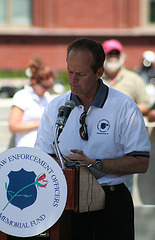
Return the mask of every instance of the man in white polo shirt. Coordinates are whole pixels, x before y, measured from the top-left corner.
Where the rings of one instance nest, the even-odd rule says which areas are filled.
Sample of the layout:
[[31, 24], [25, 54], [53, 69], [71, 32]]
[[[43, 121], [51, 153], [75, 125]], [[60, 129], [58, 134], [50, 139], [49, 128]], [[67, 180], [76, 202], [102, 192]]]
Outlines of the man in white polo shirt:
[[106, 57], [101, 44], [89, 39], [83, 38], [75, 41], [70, 44], [67, 50], [67, 65], [68, 81], [72, 90], [52, 100], [46, 108], [39, 126], [37, 140], [35, 146], [50, 154], [55, 154], [54, 139], [54, 131], [59, 107], [65, 104], [69, 100], [73, 100], [76, 106], [71, 112], [64, 128], [59, 138], [59, 148], [63, 156], [67, 156], [70, 160], [86, 164], [88, 167], [90, 164], [94, 165], [106, 174], [102, 177], [97, 180], [104, 190], [106, 195], [105, 210], [77, 214], [73, 213], [72, 227], [73, 230], [71, 239], [93, 239], [97, 240], [102, 239], [111, 240], [115, 239], [124, 240], [134, 240], [134, 209], [131, 195], [124, 183], [133, 173], [146, 173], [149, 162], [150, 144], [141, 112], [135, 103], [127, 96], [120, 92], [105, 85], [100, 78], [104, 72], [103, 64]]

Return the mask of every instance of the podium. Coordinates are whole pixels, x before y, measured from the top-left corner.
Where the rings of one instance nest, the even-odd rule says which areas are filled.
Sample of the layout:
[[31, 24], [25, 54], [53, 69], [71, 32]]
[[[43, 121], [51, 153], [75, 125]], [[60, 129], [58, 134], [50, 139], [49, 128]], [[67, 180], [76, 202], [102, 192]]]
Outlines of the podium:
[[[63, 170], [66, 178], [68, 188], [68, 192], [66, 205], [63, 213], [59, 220], [50, 228], [50, 240], [64, 240], [68, 239], [69, 240], [71, 236], [71, 224], [69, 224], [71, 220], [70, 218], [72, 212], [83, 212], [99, 210], [104, 208], [104, 204], [105, 194], [103, 190], [95, 178], [86, 166], [76, 166], [75, 168], [71, 169], [65, 169]], [[0, 232], [0, 240], [7, 240], [7, 234]], [[46, 237], [45, 240], [47, 239]]]
[[[69, 216], [69, 213], [72, 211], [77, 211], [78, 209], [78, 180], [79, 176], [78, 175], [79, 169], [77, 168], [73, 168], [75, 169], [65, 169], [64, 172], [66, 178], [68, 189], [68, 193], [67, 200], [64, 212], [60, 218], [50, 229], [50, 240], [59, 240], [63, 239], [62, 235], [63, 236], [68, 236], [70, 231], [70, 229], [66, 228], [65, 227], [63, 223], [65, 223]], [[70, 238], [63, 238], [65, 239], [69, 239]]]

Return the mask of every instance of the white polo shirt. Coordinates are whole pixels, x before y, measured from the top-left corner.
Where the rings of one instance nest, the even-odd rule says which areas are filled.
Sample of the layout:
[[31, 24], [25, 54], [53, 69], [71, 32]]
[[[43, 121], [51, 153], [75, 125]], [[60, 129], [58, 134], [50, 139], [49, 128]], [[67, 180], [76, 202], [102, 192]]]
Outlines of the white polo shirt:
[[[150, 148], [150, 144], [143, 118], [140, 110], [134, 102], [129, 97], [114, 89], [108, 87], [100, 80], [100, 86], [92, 104], [89, 109], [85, 120], [87, 125], [88, 133], [88, 141], [84, 140], [80, 137], [79, 130], [81, 126], [80, 121], [79, 123], [80, 116], [84, 111], [84, 107], [82, 106], [78, 97], [70, 92], [70, 91], [52, 100], [45, 109], [38, 131], [37, 139], [35, 147], [39, 148], [48, 153], [55, 153], [53, 144], [54, 138], [54, 132], [55, 124], [58, 113], [58, 108], [63, 105], [65, 105], [65, 102], [71, 99], [75, 102], [75, 107], [72, 111], [59, 138], [59, 148], [63, 155], [71, 154], [70, 149], [76, 149], [83, 150], [85, 154], [94, 159], [115, 159], [130, 154], [130, 155], [149, 156]], [[110, 185], [122, 183], [129, 179], [130, 175], [121, 176], [108, 174], [98, 180], [101, 185]]]
[[[52, 98], [48, 92], [45, 92], [44, 96], [42, 97], [38, 96], [34, 91], [32, 87], [28, 85], [27, 84], [24, 88], [16, 93], [13, 98], [12, 103], [13, 106], [16, 106], [23, 110], [23, 114], [22, 119], [23, 122], [32, 122], [41, 119], [45, 106], [49, 103]], [[17, 133], [16, 136], [16, 146], [18, 147], [25, 146], [30, 147], [34, 147], [37, 135], [37, 130], [35, 130], [25, 133]]]

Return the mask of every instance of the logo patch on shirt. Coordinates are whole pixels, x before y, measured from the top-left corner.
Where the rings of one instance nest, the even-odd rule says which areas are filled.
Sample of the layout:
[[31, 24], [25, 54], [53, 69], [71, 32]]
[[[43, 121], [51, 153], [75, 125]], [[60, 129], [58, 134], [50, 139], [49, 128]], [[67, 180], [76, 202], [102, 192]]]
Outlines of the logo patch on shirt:
[[104, 119], [103, 119], [99, 121], [97, 125], [98, 130], [99, 130], [98, 134], [108, 134], [109, 128], [110, 128], [110, 124], [108, 120]]

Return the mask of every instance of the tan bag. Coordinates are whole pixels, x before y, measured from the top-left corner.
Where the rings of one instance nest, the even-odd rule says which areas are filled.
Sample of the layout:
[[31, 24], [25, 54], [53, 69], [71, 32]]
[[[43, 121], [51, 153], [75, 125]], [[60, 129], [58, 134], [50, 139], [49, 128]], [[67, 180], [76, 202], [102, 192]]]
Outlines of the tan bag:
[[79, 171], [79, 212], [83, 212], [94, 211], [104, 209], [105, 205], [105, 193], [102, 187], [101, 187], [96, 179], [93, 175], [88, 167], [84, 166], [80, 166]]

